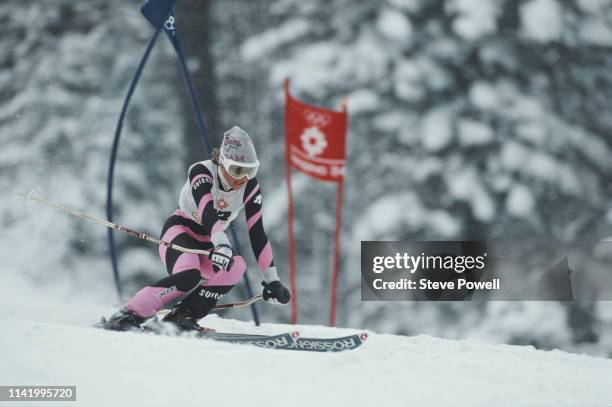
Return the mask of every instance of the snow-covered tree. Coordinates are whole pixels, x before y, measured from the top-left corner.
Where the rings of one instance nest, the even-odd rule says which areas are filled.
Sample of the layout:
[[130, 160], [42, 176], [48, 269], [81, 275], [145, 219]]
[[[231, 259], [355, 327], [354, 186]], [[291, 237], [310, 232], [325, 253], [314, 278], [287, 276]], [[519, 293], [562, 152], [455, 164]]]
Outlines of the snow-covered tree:
[[[27, 207], [15, 193], [35, 189], [40, 196], [104, 217], [108, 163], [116, 122], [130, 81], [152, 30], [140, 15], [135, 2], [109, 1], [92, 3], [57, 0], [52, 2], [6, 1], [0, 7], [1, 34], [0, 39], [0, 129], [3, 145], [0, 162], [4, 175], [1, 180], [5, 203], [2, 207], [3, 251], [8, 254], [4, 268], [31, 276], [37, 280], [70, 279], [89, 283], [95, 281], [112, 294], [112, 283], [105, 228], [38, 205]], [[162, 68], [171, 56], [169, 46], [158, 46], [135, 94], [125, 124], [116, 165], [114, 197], [116, 220], [157, 235], [166, 213], [172, 209], [179, 181], [183, 176], [181, 132], [175, 88], [169, 81], [171, 71]], [[124, 277], [154, 272], [161, 268], [154, 249], [118, 235], [120, 266]]]

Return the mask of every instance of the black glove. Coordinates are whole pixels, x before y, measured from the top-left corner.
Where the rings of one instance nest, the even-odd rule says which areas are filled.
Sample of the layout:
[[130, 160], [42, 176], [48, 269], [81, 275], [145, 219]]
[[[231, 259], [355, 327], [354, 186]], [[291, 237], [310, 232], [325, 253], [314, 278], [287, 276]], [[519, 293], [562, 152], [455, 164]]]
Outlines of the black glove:
[[263, 293], [263, 299], [271, 303], [278, 304], [286, 304], [290, 301], [291, 297], [290, 292], [279, 280], [268, 283], [263, 282], [261, 283], [264, 288]]
[[209, 253], [209, 258], [213, 264], [213, 269], [216, 273], [220, 270], [229, 271], [233, 263], [233, 252], [231, 246], [224, 244], [219, 244]]

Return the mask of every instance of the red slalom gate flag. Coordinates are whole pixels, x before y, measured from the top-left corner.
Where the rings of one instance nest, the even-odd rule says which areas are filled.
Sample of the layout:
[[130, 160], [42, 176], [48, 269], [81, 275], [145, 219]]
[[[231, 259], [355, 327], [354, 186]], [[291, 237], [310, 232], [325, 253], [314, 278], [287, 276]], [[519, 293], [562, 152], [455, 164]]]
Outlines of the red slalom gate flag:
[[311, 176], [321, 181], [337, 183], [336, 218], [336, 226], [334, 236], [334, 248], [329, 325], [334, 327], [336, 318], [336, 297], [339, 266], [341, 211], [343, 195], [343, 184], [346, 168], [346, 137], [348, 122], [348, 116], [345, 102], [341, 112], [321, 108], [301, 102], [293, 98], [289, 91], [289, 79], [285, 83], [285, 100], [286, 177], [288, 192], [288, 219], [290, 282], [292, 294], [292, 323], [297, 323], [297, 299], [296, 276], [295, 247], [293, 225], [293, 206], [291, 188], [291, 169], [294, 168]]
[[287, 162], [294, 168], [322, 181], [330, 181], [341, 182], [345, 176], [346, 153], [346, 142], [347, 118], [346, 105], [341, 112], [324, 109], [298, 101], [292, 97], [289, 91], [289, 81], [285, 80], [285, 87], [286, 102], [285, 111], [285, 121], [287, 152]]

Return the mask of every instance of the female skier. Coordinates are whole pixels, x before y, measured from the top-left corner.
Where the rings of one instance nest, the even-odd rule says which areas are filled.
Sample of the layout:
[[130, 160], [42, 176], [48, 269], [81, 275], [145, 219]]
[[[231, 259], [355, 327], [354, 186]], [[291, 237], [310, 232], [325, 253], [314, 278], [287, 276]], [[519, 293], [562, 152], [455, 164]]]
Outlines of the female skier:
[[179, 207], [166, 221], [162, 230], [161, 239], [183, 247], [211, 251], [209, 256], [181, 252], [159, 245], [159, 254], [169, 276], [143, 288], [109, 319], [105, 327], [112, 330], [139, 330], [140, 325], [171, 301], [187, 294], [163, 320], [173, 324], [180, 330], [202, 330], [197, 322], [208, 314], [215, 306], [218, 300], [231, 290], [246, 271], [246, 264], [242, 256], [234, 256], [231, 245], [224, 231], [238, 215], [241, 209], [245, 209], [247, 227], [252, 249], [258, 262], [263, 279], [263, 299], [272, 303], [287, 304], [291, 298], [289, 290], [280, 282], [273, 261], [272, 250], [264, 230], [262, 218], [262, 193], [255, 177], [259, 164], [254, 146], [248, 134], [236, 125], [225, 133], [220, 149], [213, 149], [212, 159], [195, 163], [189, 167], [187, 181], [180, 192]]

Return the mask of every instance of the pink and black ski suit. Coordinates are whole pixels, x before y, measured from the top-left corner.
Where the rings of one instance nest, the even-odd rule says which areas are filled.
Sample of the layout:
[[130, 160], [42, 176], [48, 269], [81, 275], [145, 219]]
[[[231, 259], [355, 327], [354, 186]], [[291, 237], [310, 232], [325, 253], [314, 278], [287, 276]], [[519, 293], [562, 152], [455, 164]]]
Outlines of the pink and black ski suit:
[[[229, 244], [225, 230], [244, 207], [251, 246], [258, 263], [263, 278], [266, 283], [278, 280], [271, 247], [263, 227], [262, 214], [262, 194], [256, 178], [251, 179], [236, 190], [226, 187], [227, 183], [221, 180], [223, 176], [216, 163], [208, 160], [193, 164], [188, 171], [188, 180], [181, 191], [178, 208], [166, 221], [162, 230], [161, 239], [187, 248], [209, 250], [220, 244]], [[203, 318], [216, 304], [240, 279], [246, 270], [246, 264], [242, 256], [234, 256], [233, 266], [227, 271], [214, 271], [211, 261], [204, 255], [185, 253], [159, 245], [159, 254], [167, 270], [169, 276], [151, 285], [146, 286], [129, 300], [127, 308], [142, 317], [149, 317], [153, 315], [166, 304], [189, 293], [182, 301], [196, 318]]]

